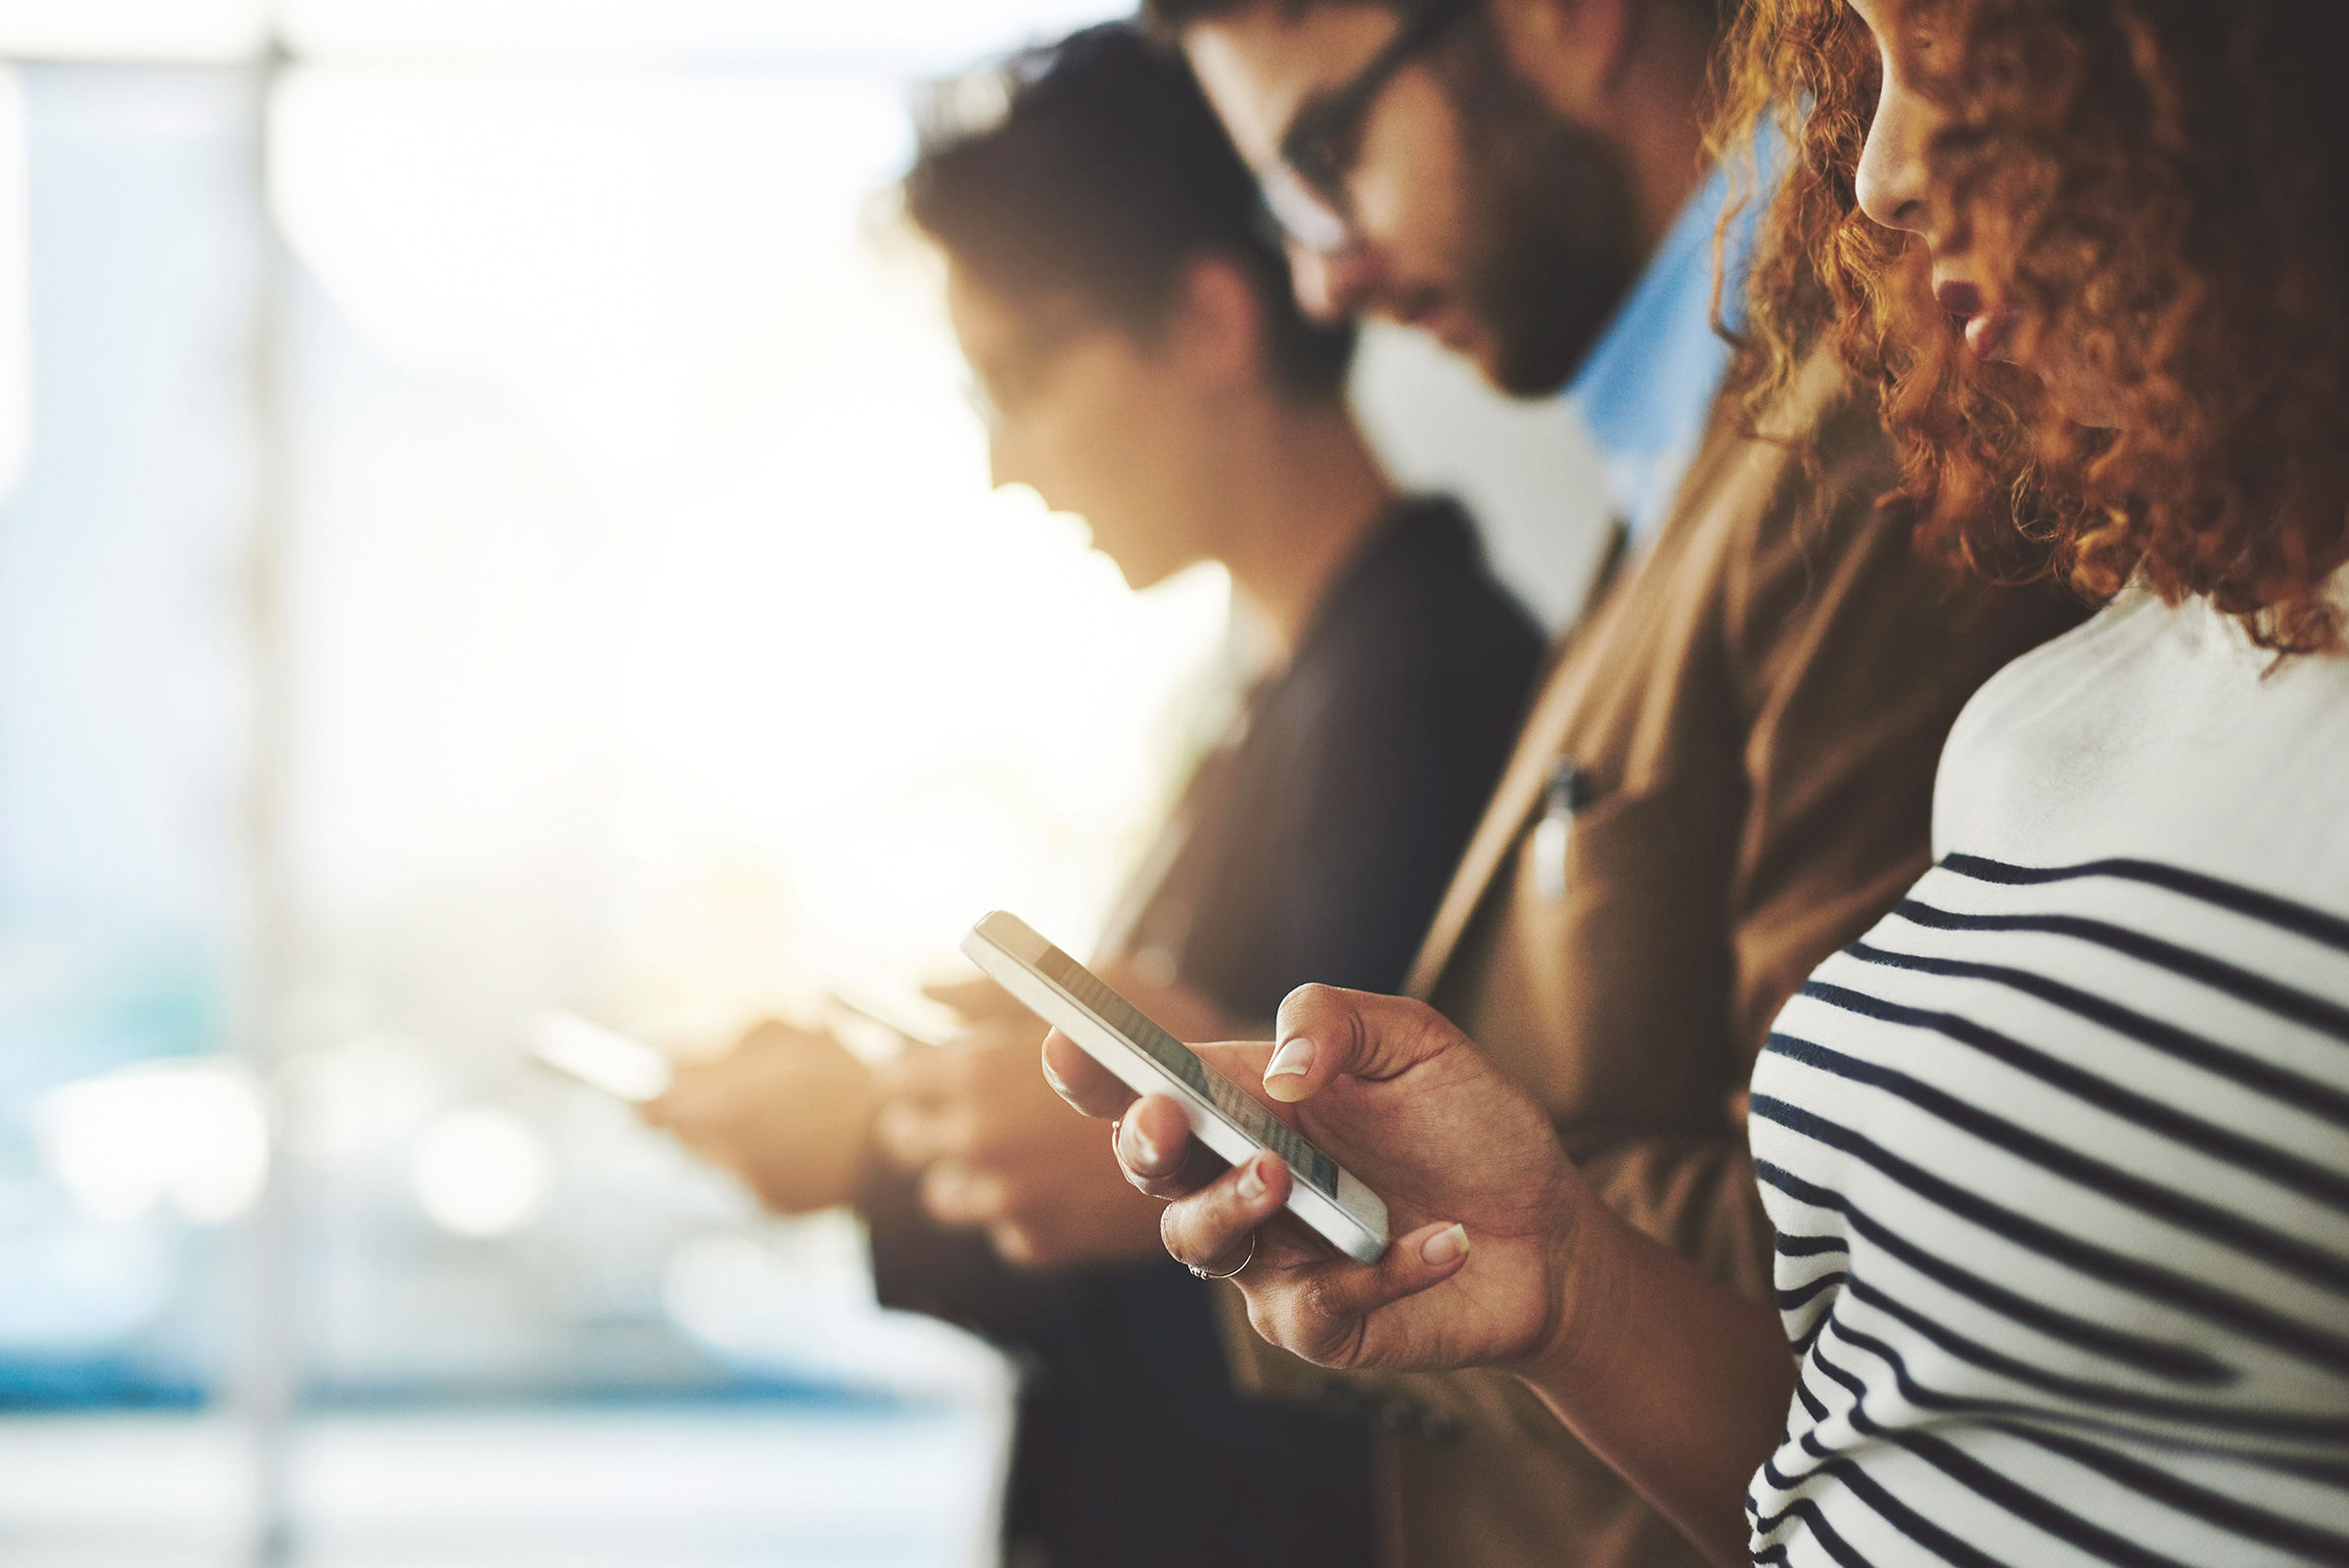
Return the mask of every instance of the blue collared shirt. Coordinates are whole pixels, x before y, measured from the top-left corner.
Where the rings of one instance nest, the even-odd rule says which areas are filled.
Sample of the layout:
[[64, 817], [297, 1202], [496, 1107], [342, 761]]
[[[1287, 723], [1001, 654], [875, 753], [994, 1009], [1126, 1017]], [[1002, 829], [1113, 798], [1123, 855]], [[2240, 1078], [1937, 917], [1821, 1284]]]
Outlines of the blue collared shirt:
[[[1687, 203], [1565, 390], [1580, 411], [1600, 454], [1609, 506], [1635, 545], [1645, 542], [1661, 525], [1702, 437], [1727, 366], [1729, 347], [1712, 328], [1715, 234], [1731, 190], [1728, 170], [1718, 167]], [[1727, 238], [1727, 284], [1723, 293], [1725, 314], [1733, 326], [1741, 317], [1743, 283], [1763, 202], [1757, 198], [1738, 216]]]

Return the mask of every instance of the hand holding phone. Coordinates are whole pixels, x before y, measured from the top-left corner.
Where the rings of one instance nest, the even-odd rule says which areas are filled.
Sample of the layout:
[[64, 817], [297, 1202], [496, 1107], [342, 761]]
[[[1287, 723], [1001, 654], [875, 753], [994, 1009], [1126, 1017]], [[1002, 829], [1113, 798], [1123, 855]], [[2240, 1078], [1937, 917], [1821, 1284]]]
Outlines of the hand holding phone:
[[1144, 1098], [1073, 1039], [1056, 1035], [1046, 1043], [1045, 1068], [1062, 1097], [1087, 1117], [1118, 1122], [1113, 1147], [1128, 1181], [1165, 1203], [1160, 1235], [1174, 1260], [1230, 1280], [1249, 1299], [1251, 1320], [1271, 1342], [1319, 1365], [1417, 1371], [1485, 1365], [1526, 1371], [1550, 1362], [1578, 1337], [1574, 1319], [1587, 1303], [1604, 1318], [1609, 1290], [1587, 1288], [1606, 1272], [1584, 1272], [1593, 1235], [1605, 1230], [1651, 1255], [1662, 1250], [1631, 1229], [1589, 1186], [1566, 1154], [1547, 1113], [1437, 1010], [1411, 999], [1310, 985], [1285, 997], [1271, 1042], [1202, 1044], [1197, 1053], [1244, 1083], [1268, 1071], [1277, 1051], [1290, 1053], [1290, 1069], [1265, 1081], [1267, 1103], [1292, 1107], [1297, 1127], [1376, 1190], [1388, 1206], [1391, 1246], [1367, 1268], [1281, 1218], [1300, 1183], [1278, 1159], [1264, 1155], [1218, 1173], [1200, 1156], [1184, 1107], [1165, 1094]]
[[1280, 1157], [1296, 1178], [1287, 1206], [1299, 1219], [1348, 1255], [1363, 1263], [1376, 1262], [1388, 1244], [1386, 1205], [1368, 1188], [1085, 969], [1013, 915], [997, 910], [977, 922], [961, 945], [981, 968], [1139, 1094], [1170, 1096], [1182, 1106], [1194, 1136], [1236, 1165], [1267, 1149]]
[[852, 1203], [868, 1169], [873, 1120], [881, 1094], [872, 1070], [830, 1034], [768, 1019], [748, 1031], [718, 1055], [679, 1062], [671, 1088], [642, 1108], [646, 1122], [670, 1132], [693, 1153], [741, 1176], [769, 1208], [786, 1215], [806, 1213]]

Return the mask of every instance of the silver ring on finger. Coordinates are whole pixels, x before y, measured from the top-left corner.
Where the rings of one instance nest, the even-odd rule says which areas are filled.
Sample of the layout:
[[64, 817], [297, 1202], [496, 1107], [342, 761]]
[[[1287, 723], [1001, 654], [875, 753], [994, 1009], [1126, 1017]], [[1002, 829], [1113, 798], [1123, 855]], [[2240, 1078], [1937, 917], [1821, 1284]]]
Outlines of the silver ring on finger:
[[1249, 1247], [1247, 1255], [1237, 1267], [1225, 1272], [1212, 1272], [1195, 1265], [1185, 1265], [1193, 1276], [1204, 1281], [1219, 1281], [1230, 1279], [1242, 1272], [1253, 1262], [1258, 1246], [1258, 1233], [1252, 1230], [1249, 1235]]

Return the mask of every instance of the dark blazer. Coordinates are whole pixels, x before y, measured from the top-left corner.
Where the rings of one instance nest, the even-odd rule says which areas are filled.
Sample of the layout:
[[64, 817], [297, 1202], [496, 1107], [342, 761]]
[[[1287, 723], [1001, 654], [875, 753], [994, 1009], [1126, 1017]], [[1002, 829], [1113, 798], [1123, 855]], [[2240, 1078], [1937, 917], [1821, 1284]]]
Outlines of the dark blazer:
[[[1540, 633], [1488, 573], [1464, 517], [1448, 501], [1401, 503], [1377, 527], [1328, 591], [1287, 668], [1256, 691], [1241, 735], [1201, 763], [1105, 946], [1151, 956], [1236, 1018], [1269, 1022], [1288, 990], [1313, 979], [1390, 992], [1399, 986], [1504, 761], [1543, 652]], [[1247, 1400], [1234, 1390], [1206, 1289], [1172, 1262], [1036, 1275], [1006, 1269], [979, 1238], [930, 1225], [904, 1180], [881, 1178], [866, 1201], [880, 1300], [961, 1323], [1004, 1346], [1026, 1369], [1007, 1506], [1006, 1560], [1013, 1568], [1365, 1568], [1374, 1560], [1371, 1436], [1359, 1415]]]
[[[1817, 436], [1818, 470], [1809, 473], [1794, 442], [1746, 438], [1739, 409], [1724, 401], [1658, 537], [1621, 570], [1563, 647], [1407, 982], [1548, 1108], [1585, 1174], [1619, 1211], [1747, 1295], [1768, 1300], [1772, 1233], [1731, 1108], [1780, 1006], [1819, 961], [1865, 931], [1927, 866], [1933, 779], [1945, 735], [1972, 691], [2010, 659], [2077, 623], [2086, 610], [2050, 593], [1959, 585], [1916, 558], [1906, 526], [1875, 504], [1892, 484], [1891, 456], [1871, 402], [1846, 400], [1832, 363], [1810, 365], [1781, 428]], [[1336, 1378], [1271, 1350], [1247, 1331], [1236, 1289], [1217, 1289], [1243, 1379], [1260, 1392], [1368, 1405], [1383, 1416], [1382, 1530], [1390, 1561], [1415, 1568], [1698, 1568], [1704, 1559], [1511, 1377], [1497, 1373]], [[1562, 880], [1535, 844], [1561, 760], [1580, 769]]]

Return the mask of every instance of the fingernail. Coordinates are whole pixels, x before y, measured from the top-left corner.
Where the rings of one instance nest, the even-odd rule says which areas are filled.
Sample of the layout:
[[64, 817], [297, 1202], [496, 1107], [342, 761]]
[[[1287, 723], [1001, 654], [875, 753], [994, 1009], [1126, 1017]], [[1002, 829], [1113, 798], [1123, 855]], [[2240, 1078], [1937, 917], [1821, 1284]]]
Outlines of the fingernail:
[[1298, 1037], [1281, 1045], [1267, 1064], [1264, 1075], [1267, 1080], [1287, 1076], [1304, 1076], [1309, 1073], [1314, 1059], [1315, 1047], [1309, 1038]]
[[1253, 1158], [1244, 1169], [1236, 1186], [1242, 1198], [1252, 1200], [1259, 1198], [1267, 1191], [1267, 1184], [1263, 1162], [1267, 1156]]
[[1466, 1255], [1470, 1249], [1470, 1241], [1463, 1225], [1455, 1223], [1428, 1239], [1422, 1246], [1422, 1261], [1431, 1266], [1442, 1266]]

